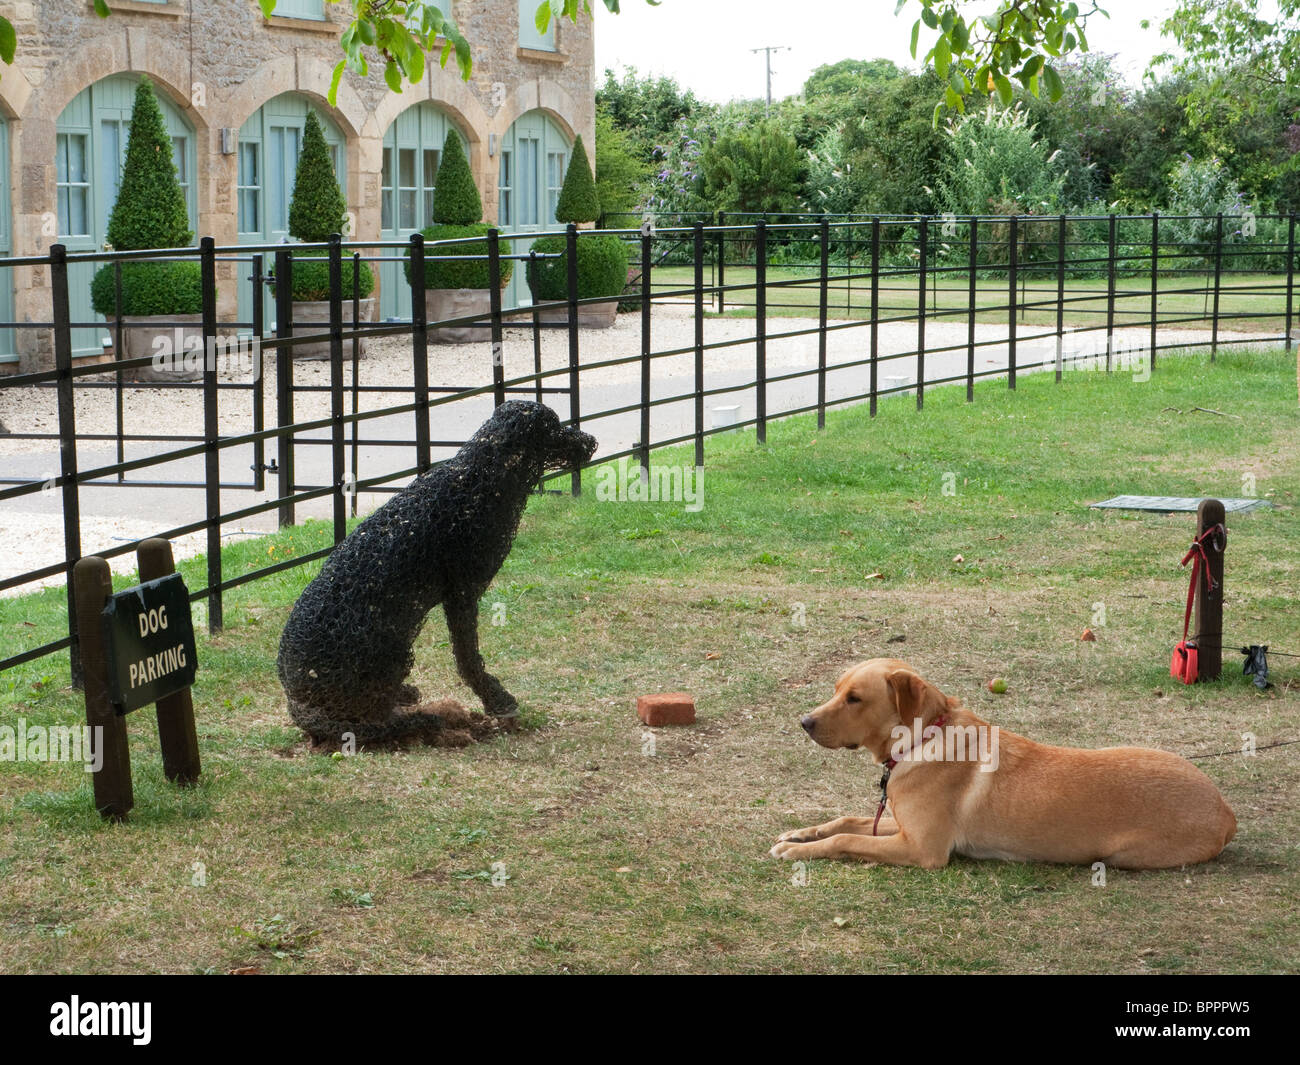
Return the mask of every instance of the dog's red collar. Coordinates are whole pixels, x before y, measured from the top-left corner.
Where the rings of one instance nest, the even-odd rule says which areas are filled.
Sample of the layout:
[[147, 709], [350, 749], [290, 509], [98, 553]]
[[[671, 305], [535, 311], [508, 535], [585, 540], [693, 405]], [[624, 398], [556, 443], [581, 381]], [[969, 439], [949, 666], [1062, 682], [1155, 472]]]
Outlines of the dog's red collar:
[[[886, 808], [887, 794], [887, 789], [892, 769], [897, 765], [897, 759], [889, 758], [884, 764], [884, 771], [880, 782], [881, 790], [881, 796], [873, 824], [872, 836], [877, 835], [879, 822]], [[923, 736], [934, 728], [942, 729], [946, 721], [946, 715], [940, 715], [923, 732]]]

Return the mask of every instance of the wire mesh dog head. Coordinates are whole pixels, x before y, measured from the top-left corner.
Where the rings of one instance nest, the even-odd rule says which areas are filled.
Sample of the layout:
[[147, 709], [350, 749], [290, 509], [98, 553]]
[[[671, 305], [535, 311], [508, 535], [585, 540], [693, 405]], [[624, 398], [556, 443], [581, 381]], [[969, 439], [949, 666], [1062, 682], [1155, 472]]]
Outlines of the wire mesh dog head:
[[592, 436], [575, 428], [562, 425], [557, 414], [548, 406], [528, 401], [509, 401], [500, 405], [478, 431], [471, 442], [500, 448], [513, 454], [525, 455], [538, 467], [538, 476], [545, 472], [579, 468], [591, 458], [598, 444]]

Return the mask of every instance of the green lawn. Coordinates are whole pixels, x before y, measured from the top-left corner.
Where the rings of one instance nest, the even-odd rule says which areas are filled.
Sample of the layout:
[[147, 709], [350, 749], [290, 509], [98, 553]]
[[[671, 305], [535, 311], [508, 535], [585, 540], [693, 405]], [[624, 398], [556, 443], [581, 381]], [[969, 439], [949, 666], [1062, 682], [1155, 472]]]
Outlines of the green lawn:
[[[286, 715], [273, 661], [285, 615], [314, 566], [255, 582], [227, 596], [225, 633], [201, 640], [196, 702], [205, 776], [184, 792], [164, 782], [151, 713], [131, 715], [137, 805], [126, 825], [103, 825], [91, 808], [89, 778], [74, 765], [0, 762], [0, 971], [693, 971], [996, 972], [1295, 971], [1300, 954], [1299, 745], [1201, 760], [1237, 812], [1240, 833], [1218, 861], [1186, 870], [1110, 874], [1099, 888], [1086, 868], [955, 860], [941, 872], [813, 862], [804, 887], [766, 852], [783, 829], [874, 808], [879, 772], [860, 754], [816, 748], [797, 726], [850, 661], [896, 654], [997, 724], [1051, 743], [1152, 745], [1195, 756], [1296, 737], [1297, 659], [1276, 658], [1274, 690], [1257, 694], [1230, 658], [1223, 681], [1184, 689], [1168, 677], [1169, 651], [1179, 635], [1186, 575], [1177, 565], [1194, 526], [1192, 517], [1089, 511], [1086, 503], [1118, 493], [1241, 495], [1250, 478], [1277, 509], [1229, 519], [1226, 639], [1299, 652], [1300, 429], [1293, 354], [1230, 352], [1165, 359], [1149, 383], [1091, 372], [980, 384], [970, 405], [961, 389], [928, 390], [923, 413], [907, 398], [884, 400], [874, 422], [862, 407], [833, 412], [821, 433], [807, 417], [772, 424], [766, 448], [742, 432], [709, 439], [703, 508], [598, 501], [591, 473], [583, 497], [538, 496], [484, 605], [504, 604], [504, 626], [481, 625], [485, 657], [524, 707], [524, 730], [475, 747], [333, 757], [309, 751]], [[62, 660], [52, 659], [0, 675], [0, 721], [74, 725], [81, 713]], [[59, 633], [62, 591], [0, 601], [0, 639], [17, 649]], [[701, 711], [695, 727], [657, 730], [652, 748], [632, 709], [639, 692], [691, 690]], [[231, 575], [324, 544], [328, 526], [319, 522], [227, 550]], [[427, 697], [469, 695], [454, 676], [442, 620], [435, 615], [418, 647], [415, 677]], [[690, 462], [681, 450], [656, 453], [657, 464]], [[992, 675], [1008, 678], [1006, 696], [985, 690]], [[202, 561], [181, 566], [198, 588]]]
[[[1255, 274], [1225, 274], [1220, 283], [1220, 328], [1226, 331], [1254, 331], [1277, 337], [1283, 334], [1285, 320], [1286, 276]], [[1209, 328], [1213, 307], [1213, 275], [1206, 273], [1158, 278], [1158, 321], [1185, 328]], [[769, 315], [816, 317], [821, 295], [816, 270], [770, 266], [766, 285]], [[1036, 269], [1023, 273], [1016, 297], [1022, 309], [1017, 321], [1033, 325], [1056, 325], [1057, 284], [1054, 269]], [[832, 318], [869, 318], [871, 305], [870, 280], [864, 268], [856, 264], [848, 281], [844, 266], [832, 267], [827, 306]], [[1076, 327], [1105, 327], [1108, 282], [1103, 278], [1067, 280], [1064, 324]], [[969, 305], [969, 286], [964, 272], [931, 274], [927, 282], [927, 314], [940, 314], [939, 320], [965, 322]], [[916, 314], [919, 297], [916, 273], [882, 272], [879, 284], [881, 316], [887, 318]], [[1149, 320], [1151, 284], [1149, 276], [1116, 279], [1116, 326], [1142, 325]], [[727, 266], [724, 283], [739, 289], [725, 293], [725, 314], [752, 318], [757, 276], [753, 267]], [[1007, 279], [980, 277], [976, 287], [977, 322], [1006, 322], [1009, 293]], [[693, 286], [693, 267], [657, 267], [652, 274], [655, 292], [679, 290]], [[705, 286], [716, 284], [716, 276], [706, 272]], [[715, 299], [706, 295], [706, 307], [716, 307]], [[1231, 315], [1252, 316], [1228, 321]]]

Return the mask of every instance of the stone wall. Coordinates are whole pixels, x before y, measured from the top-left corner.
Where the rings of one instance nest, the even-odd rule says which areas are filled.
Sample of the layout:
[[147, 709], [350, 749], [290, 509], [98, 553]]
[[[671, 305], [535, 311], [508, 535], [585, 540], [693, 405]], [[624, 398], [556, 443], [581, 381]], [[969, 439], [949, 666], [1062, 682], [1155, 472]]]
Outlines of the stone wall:
[[[403, 109], [425, 99], [434, 101], [452, 117], [469, 140], [469, 155], [489, 221], [496, 217], [496, 159], [489, 150], [519, 116], [538, 107], [547, 110], [570, 136], [581, 133], [589, 144], [594, 136], [594, 57], [591, 20], [559, 25], [556, 54], [519, 49], [517, 0], [455, 0], [453, 15], [474, 50], [472, 80], [463, 82], [452, 58], [445, 70], [432, 63], [422, 83], [395, 94], [384, 83], [379, 62], [368, 77], [345, 74], [335, 110], [328, 107], [327, 94], [349, 8], [346, 4], [325, 4], [327, 22], [285, 18], [264, 19], [255, 0], [169, 0], [165, 4], [112, 0], [113, 16], [98, 19], [89, 0], [41, 0], [0, 5], [19, 33], [15, 65], [0, 68], [0, 113], [10, 121], [13, 255], [42, 254], [55, 240], [56, 181], [55, 160], [56, 121], [76, 94], [103, 77], [126, 72], [144, 73], [184, 112], [196, 131], [198, 235], [213, 235], [219, 244], [235, 244], [237, 223], [235, 188], [237, 155], [221, 153], [221, 129], [235, 131], [269, 99], [288, 91], [303, 93], [329, 112], [347, 137], [347, 192], [360, 240], [379, 236], [382, 136]], [[18, 320], [50, 320], [48, 273], [39, 267], [15, 270], [15, 312]], [[23, 330], [32, 349], [24, 352], [24, 368], [50, 364], [49, 339]], [[234, 316], [233, 286], [222, 285], [220, 315]], [[233, 278], [236, 264], [219, 264], [223, 279]]]

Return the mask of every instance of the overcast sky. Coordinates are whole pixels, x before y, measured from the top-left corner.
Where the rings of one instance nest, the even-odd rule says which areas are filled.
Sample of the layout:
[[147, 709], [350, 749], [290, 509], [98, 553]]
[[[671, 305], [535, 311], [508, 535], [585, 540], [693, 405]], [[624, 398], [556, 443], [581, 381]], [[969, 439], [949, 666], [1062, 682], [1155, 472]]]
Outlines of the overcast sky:
[[[895, 18], [895, 0], [667, 0], [652, 8], [642, 0], [623, 0], [621, 15], [612, 15], [595, 2], [597, 83], [602, 82], [605, 67], [634, 66], [641, 74], [668, 74], [701, 97], [721, 103], [736, 97], [759, 98], [765, 93], [764, 56], [749, 49], [771, 45], [787, 45], [792, 50], [773, 53], [773, 99], [798, 93], [810, 72], [818, 66], [848, 58], [888, 58], [903, 66], [912, 65], [909, 49], [910, 33], [920, 7], [914, 0]], [[1174, 0], [1111, 0], [1109, 20], [1096, 15], [1086, 26], [1091, 50], [1118, 54], [1117, 64], [1131, 82], [1137, 83], [1151, 56], [1169, 49], [1158, 33], [1158, 25], [1174, 5]], [[930, 47], [923, 27], [919, 57]], [[1152, 28], [1144, 31], [1139, 25], [1142, 19], [1151, 19]]]

